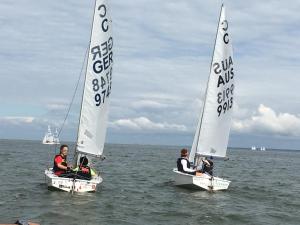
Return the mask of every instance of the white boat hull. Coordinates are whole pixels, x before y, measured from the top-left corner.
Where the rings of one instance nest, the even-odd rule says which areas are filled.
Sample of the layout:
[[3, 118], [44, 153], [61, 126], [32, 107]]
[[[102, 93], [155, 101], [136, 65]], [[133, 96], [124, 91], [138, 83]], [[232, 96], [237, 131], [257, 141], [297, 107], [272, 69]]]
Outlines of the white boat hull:
[[207, 174], [196, 175], [192, 175], [180, 172], [175, 168], [173, 171], [175, 174], [175, 185], [189, 188], [206, 190], [208, 191], [212, 191], [227, 190], [231, 181], [226, 180], [218, 177], [211, 176]]
[[98, 184], [102, 183], [103, 180], [100, 175], [98, 175], [94, 176], [91, 180], [87, 180], [68, 178], [58, 177], [53, 173], [52, 168], [45, 170], [45, 175], [47, 184], [49, 189], [54, 189], [69, 192], [95, 192], [97, 188]]

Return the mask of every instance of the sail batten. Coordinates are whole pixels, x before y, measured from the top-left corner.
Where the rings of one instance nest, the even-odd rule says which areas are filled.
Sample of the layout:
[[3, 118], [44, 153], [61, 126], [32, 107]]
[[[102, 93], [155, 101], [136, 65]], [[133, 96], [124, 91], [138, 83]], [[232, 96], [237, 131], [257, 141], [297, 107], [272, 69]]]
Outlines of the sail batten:
[[225, 8], [222, 4], [220, 16], [211, 66], [210, 73], [205, 96], [204, 105], [200, 116], [195, 135], [189, 160], [194, 161], [196, 155], [221, 157], [226, 157], [227, 146], [231, 124], [234, 98], [234, 80], [233, 57], [232, 45], [229, 33], [229, 26], [225, 12]]
[[77, 149], [78, 152], [96, 156], [102, 155], [105, 140], [109, 106], [112, 80], [113, 50], [112, 23], [110, 15], [110, 11], [106, 0], [95, 0], [95, 7], [91, 37], [88, 56], [82, 103], [79, 126], [78, 130]]

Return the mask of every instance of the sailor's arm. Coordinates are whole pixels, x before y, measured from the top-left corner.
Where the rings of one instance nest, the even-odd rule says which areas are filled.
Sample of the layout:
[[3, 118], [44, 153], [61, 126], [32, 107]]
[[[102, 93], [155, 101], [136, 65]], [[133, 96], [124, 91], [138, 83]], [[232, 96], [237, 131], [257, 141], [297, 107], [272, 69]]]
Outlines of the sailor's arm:
[[65, 166], [61, 164], [63, 163], [59, 163], [58, 162], [57, 167], [64, 170], [68, 170], [68, 166]]
[[202, 159], [202, 162], [208, 166], [210, 166], [210, 162], [209, 164], [208, 160], [204, 159]]
[[187, 169], [187, 164], [186, 160], [182, 159], [181, 161], [182, 167], [183, 165], [183, 170], [186, 172], [195, 172], [196, 170], [188, 168]]

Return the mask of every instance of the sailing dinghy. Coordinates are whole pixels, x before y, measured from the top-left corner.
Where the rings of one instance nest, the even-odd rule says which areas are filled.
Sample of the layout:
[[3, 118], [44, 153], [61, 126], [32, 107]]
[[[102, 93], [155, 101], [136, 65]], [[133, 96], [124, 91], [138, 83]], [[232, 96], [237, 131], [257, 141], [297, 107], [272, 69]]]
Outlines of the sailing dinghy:
[[[195, 167], [199, 167], [202, 158], [207, 157], [226, 158], [226, 154], [231, 124], [233, 107], [234, 77], [232, 44], [229, 34], [229, 26], [225, 12], [225, 8], [222, 4], [220, 15], [214, 50], [209, 77], [206, 89], [205, 98], [196, 131], [189, 159]], [[175, 174], [175, 185], [197, 188], [210, 191], [224, 190], [228, 189], [230, 181], [204, 173], [200, 175], [192, 175], [180, 172], [176, 169], [172, 169]]]
[[44, 137], [42, 143], [48, 145], [55, 145], [59, 144], [58, 132], [56, 128], [56, 130], [54, 134], [52, 133], [50, 125], [48, 125], [48, 129], [47, 132]]
[[[113, 50], [112, 23], [110, 15], [110, 11], [106, 0], [95, 0], [95, 4], [92, 31], [86, 70], [84, 87], [81, 108], [76, 149], [75, 148], [76, 155], [75, 166], [78, 166], [80, 157], [84, 156], [88, 156], [88, 158], [95, 157], [100, 159], [103, 153], [108, 115], [108, 110], [111, 90], [112, 78]], [[96, 191], [97, 185], [101, 183], [103, 180], [99, 173], [90, 180], [86, 180], [74, 178], [65, 178], [56, 176], [50, 167], [45, 172], [48, 187], [52, 189], [57, 189], [69, 192], [92, 192]]]

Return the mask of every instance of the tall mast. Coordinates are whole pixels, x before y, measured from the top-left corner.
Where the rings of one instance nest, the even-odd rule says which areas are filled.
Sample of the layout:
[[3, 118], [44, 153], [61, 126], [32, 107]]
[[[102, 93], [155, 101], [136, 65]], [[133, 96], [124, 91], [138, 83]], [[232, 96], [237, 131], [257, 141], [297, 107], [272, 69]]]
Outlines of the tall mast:
[[94, 3], [94, 10], [92, 24], [90, 34], [90, 38], [88, 50], [87, 55], [87, 59], [85, 67], [85, 76], [84, 80], [83, 93], [81, 99], [81, 106], [79, 116], [78, 124], [77, 135], [75, 148], [74, 157], [74, 162], [75, 166], [77, 166], [78, 158], [77, 150], [79, 134], [80, 123], [81, 121], [81, 116], [83, 105], [83, 100], [85, 92], [85, 86], [87, 74], [87, 68], [90, 55], [89, 53], [91, 44], [92, 34], [93, 29], [94, 25], [95, 14], [96, 2], [98, 0], [95, 0]]
[[[207, 82], [206, 89], [204, 99], [203, 107], [202, 108], [202, 112], [200, 120], [200, 124], [199, 131], [196, 144], [196, 150], [194, 160], [194, 166], [198, 157], [197, 156], [197, 152], [199, 140], [202, 125], [203, 117], [204, 115], [206, 102], [207, 94], [208, 89], [210, 80], [210, 75]], [[218, 35], [219, 31], [218, 33], [220, 23], [221, 13], [222, 15], [223, 5], [225, 4], [222, 4], [218, 21], [217, 31], [215, 37], [214, 47], [212, 56], [211, 61], [209, 73], [210, 74], [212, 66], [214, 55], [216, 44], [217, 39]]]

